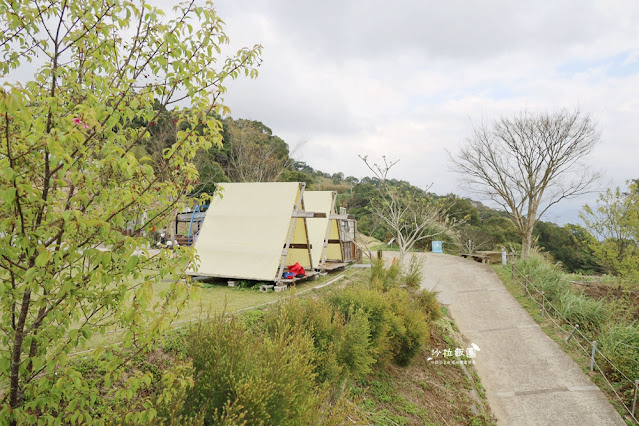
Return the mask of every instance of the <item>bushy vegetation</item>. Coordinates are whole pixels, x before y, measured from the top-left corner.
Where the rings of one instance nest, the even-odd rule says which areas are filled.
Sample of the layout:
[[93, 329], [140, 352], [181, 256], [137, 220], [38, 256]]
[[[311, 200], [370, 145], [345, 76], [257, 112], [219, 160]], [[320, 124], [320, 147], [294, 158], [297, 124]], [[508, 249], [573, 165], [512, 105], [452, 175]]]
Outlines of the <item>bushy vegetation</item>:
[[594, 300], [581, 294], [576, 294], [572, 292], [565, 292], [559, 296], [559, 311], [562, 316], [572, 323], [577, 324], [586, 329], [594, 331], [598, 331], [602, 324], [606, 322], [608, 315], [606, 307], [602, 300]]
[[213, 424], [340, 424], [356, 407], [346, 402], [342, 393], [344, 381], [362, 379], [375, 367], [391, 363], [406, 366], [429, 339], [432, 321], [439, 317], [439, 309], [434, 294], [405, 285], [407, 280], [421, 280], [420, 272], [415, 267], [405, 276], [395, 264], [386, 270], [381, 262], [374, 265], [369, 281], [356, 283], [309, 299], [292, 298], [248, 321], [238, 318], [221, 316], [196, 324], [188, 332], [168, 338], [165, 348], [192, 363], [192, 383], [181, 397], [173, 399], [169, 407], [160, 406], [159, 413], [170, 424], [169, 416], [184, 422]]
[[606, 268], [610, 272], [626, 279], [633, 284], [639, 283], [639, 180], [627, 181], [628, 187], [625, 191], [619, 187], [613, 189], [611, 188], [600, 194], [597, 204], [593, 207], [586, 205], [581, 215], [586, 227], [595, 237], [591, 237], [588, 241], [588, 246]]
[[541, 255], [534, 255], [527, 259], [518, 261], [516, 266], [523, 274], [529, 277], [529, 280], [536, 288], [545, 293], [545, 297], [552, 302], [558, 301], [560, 296], [569, 290], [570, 285], [566, 276], [558, 266], [549, 263]]
[[[627, 308], [637, 301], [628, 300], [632, 293], [625, 291], [618, 285], [616, 294], [625, 300], [615, 300], [605, 297], [596, 299], [588, 296], [583, 289], [588, 287], [575, 288], [569, 281], [570, 276], [564, 273], [558, 265], [551, 263], [538, 254], [527, 259], [518, 261], [515, 266], [519, 271], [528, 276], [531, 283], [538, 289], [545, 292], [545, 296], [559, 312], [554, 312], [550, 306], [545, 306], [549, 313], [561, 321], [561, 316], [572, 326], [578, 323], [588, 341], [583, 341], [582, 345], [590, 346], [590, 342], [596, 340], [598, 349], [612, 364], [608, 363], [603, 357], [597, 355], [597, 363], [610, 379], [616, 381], [615, 386], [626, 398], [626, 404], [630, 403], [632, 391], [632, 383], [624, 379], [622, 374], [631, 379], [639, 377], [639, 324], [627, 314]], [[531, 287], [530, 292], [538, 301], [542, 298]], [[611, 286], [611, 283], [602, 284], [600, 286]], [[567, 333], [567, 326], [562, 332]], [[579, 335], [574, 338], [580, 339]]]
[[313, 362], [313, 344], [309, 335], [285, 322], [281, 317], [271, 333], [260, 333], [244, 326], [235, 319], [218, 318], [200, 323], [191, 329], [187, 353], [193, 364], [194, 382], [186, 399], [185, 410], [189, 413], [205, 413], [206, 423], [220, 424], [246, 422], [250, 424], [281, 424], [287, 421], [299, 424], [309, 424], [321, 402], [321, 390], [315, 388], [313, 380], [315, 376]]
[[[603, 329], [598, 341], [602, 348], [602, 352], [616, 365], [619, 366], [626, 376], [633, 378], [639, 377], [639, 325], [637, 322], [627, 323], [610, 322]], [[619, 376], [618, 372], [611, 369], [610, 372], [613, 376]]]

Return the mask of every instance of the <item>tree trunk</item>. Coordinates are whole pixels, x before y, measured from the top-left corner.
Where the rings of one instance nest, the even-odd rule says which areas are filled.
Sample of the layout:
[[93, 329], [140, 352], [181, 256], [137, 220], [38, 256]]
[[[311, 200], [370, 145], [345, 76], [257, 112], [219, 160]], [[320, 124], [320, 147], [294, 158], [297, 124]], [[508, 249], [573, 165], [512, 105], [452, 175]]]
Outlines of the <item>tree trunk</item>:
[[534, 227], [530, 226], [525, 231], [522, 237], [521, 259], [527, 259], [530, 255], [531, 248], [532, 242], [532, 236], [533, 228]]
[[178, 209], [176, 209], [171, 212], [170, 228], [171, 250], [175, 250], [176, 246], [176, 217], [178, 213]]

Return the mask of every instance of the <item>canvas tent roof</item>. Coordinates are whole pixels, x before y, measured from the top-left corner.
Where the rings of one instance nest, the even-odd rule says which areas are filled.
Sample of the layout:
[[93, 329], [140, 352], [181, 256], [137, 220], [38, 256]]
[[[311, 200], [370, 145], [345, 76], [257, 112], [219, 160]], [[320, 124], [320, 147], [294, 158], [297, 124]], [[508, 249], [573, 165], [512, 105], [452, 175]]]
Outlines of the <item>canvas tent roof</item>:
[[280, 277], [280, 265], [293, 265], [297, 261], [307, 270], [311, 270], [311, 258], [305, 217], [296, 217], [298, 212], [304, 210], [303, 197], [305, 183], [227, 183], [219, 184], [222, 196], [215, 196], [211, 203], [194, 247], [199, 257], [198, 267], [187, 270], [187, 274], [219, 277], [269, 281], [277, 281]]
[[312, 246], [311, 251], [314, 269], [322, 269], [326, 260], [342, 262], [343, 257], [341, 247], [339, 225], [337, 219], [330, 219], [331, 215], [335, 215], [336, 193], [333, 191], [305, 191], [304, 196], [305, 207], [309, 211], [325, 213], [325, 218], [312, 218], [307, 221], [309, 240]]

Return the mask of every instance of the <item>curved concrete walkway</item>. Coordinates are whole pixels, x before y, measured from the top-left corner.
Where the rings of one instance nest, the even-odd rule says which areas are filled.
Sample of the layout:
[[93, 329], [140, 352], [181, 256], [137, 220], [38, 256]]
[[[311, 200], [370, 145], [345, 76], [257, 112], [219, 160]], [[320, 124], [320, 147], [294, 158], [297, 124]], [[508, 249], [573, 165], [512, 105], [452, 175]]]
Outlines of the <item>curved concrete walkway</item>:
[[469, 342], [477, 345], [480, 350], [475, 358], [477, 370], [487, 394], [489, 404], [500, 424], [509, 425], [622, 425], [626, 424], [601, 392], [563, 350], [541, 330], [539, 326], [510, 294], [490, 267], [473, 261], [449, 255], [428, 253], [419, 255], [424, 261], [424, 274], [423, 287], [440, 292], [438, 299], [446, 305], [460, 330]]

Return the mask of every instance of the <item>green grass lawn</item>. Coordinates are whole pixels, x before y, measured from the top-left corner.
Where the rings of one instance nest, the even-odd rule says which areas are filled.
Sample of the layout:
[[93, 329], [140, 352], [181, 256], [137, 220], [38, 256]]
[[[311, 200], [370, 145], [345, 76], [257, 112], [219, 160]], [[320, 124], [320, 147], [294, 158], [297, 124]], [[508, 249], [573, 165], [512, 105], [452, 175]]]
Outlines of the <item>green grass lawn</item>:
[[[314, 288], [328, 282], [342, 274], [345, 270], [338, 270], [317, 279], [310, 278], [304, 281], [300, 281], [294, 286], [290, 286], [287, 290], [277, 293], [271, 290], [264, 292], [259, 291], [259, 285], [251, 288], [228, 287], [226, 280], [216, 280], [208, 283], [200, 282], [195, 282], [190, 301], [185, 308], [180, 311], [172, 326], [177, 327], [184, 326], [191, 322], [224, 313], [230, 314], [246, 309], [273, 303], [284, 298], [315, 291]], [[116, 330], [112, 330], [103, 335], [94, 335], [79, 352], [88, 351], [102, 344], [115, 344], [121, 341], [121, 333]], [[154, 298], [159, 301], [159, 295], [170, 288], [170, 282], [166, 281], [154, 285]], [[365, 269], [346, 270], [345, 278], [349, 278], [369, 272]]]

